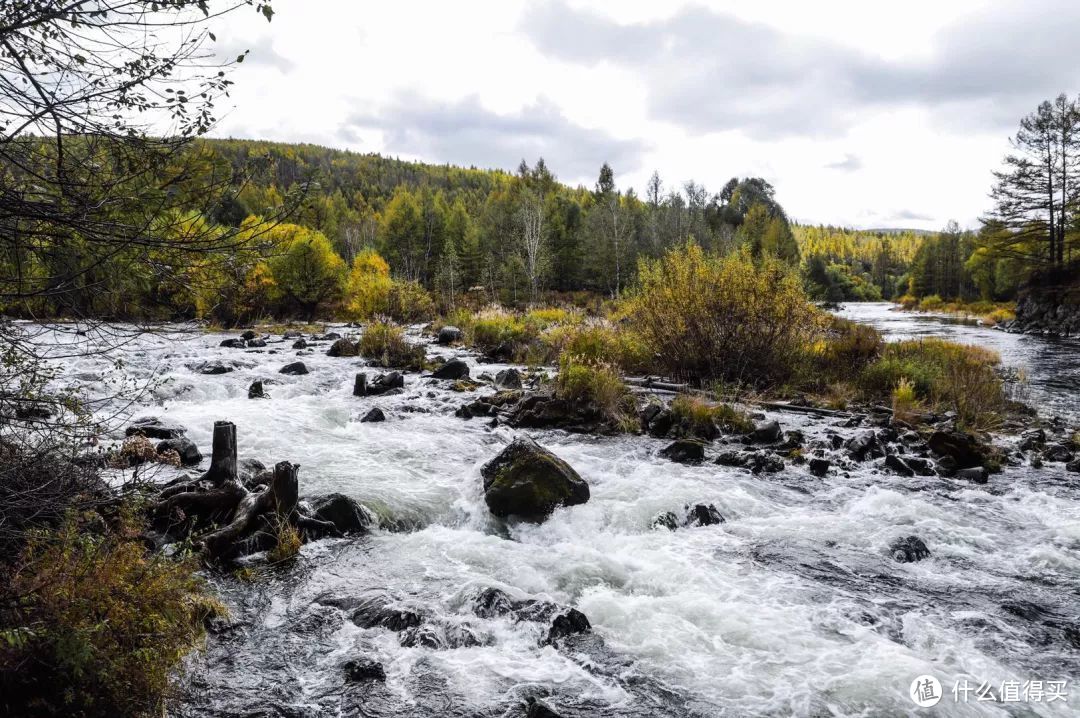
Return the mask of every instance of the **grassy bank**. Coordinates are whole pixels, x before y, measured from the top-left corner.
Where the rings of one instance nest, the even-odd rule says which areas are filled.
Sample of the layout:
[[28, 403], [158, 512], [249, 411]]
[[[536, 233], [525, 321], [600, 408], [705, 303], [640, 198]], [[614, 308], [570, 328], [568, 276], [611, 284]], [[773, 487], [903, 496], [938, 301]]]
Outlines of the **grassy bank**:
[[955, 300], [947, 302], [937, 295], [931, 295], [920, 298], [909, 295], [904, 295], [895, 301], [906, 310], [932, 313], [949, 314], [977, 320], [988, 327], [1016, 320], [1016, 302], [996, 302], [980, 300], [968, 302]]

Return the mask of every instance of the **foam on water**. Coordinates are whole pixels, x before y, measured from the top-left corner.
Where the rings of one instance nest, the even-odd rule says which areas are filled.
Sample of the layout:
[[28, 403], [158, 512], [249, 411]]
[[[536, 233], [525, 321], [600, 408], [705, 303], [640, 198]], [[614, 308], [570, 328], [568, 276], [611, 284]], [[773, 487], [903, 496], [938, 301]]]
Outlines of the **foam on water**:
[[[684, 467], [656, 456], [664, 442], [642, 437], [601, 438], [542, 431], [533, 436], [574, 466], [591, 484], [589, 503], [557, 511], [544, 525], [504, 524], [490, 516], [483, 501], [479, 468], [513, 438], [513, 430], [455, 418], [452, 411], [469, 397], [409, 374], [403, 395], [358, 399], [350, 391], [361, 360], [326, 357], [324, 345], [302, 358], [311, 374], [284, 376], [276, 370], [296, 358], [289, 341], [257, 352], [221, 349], [222, 335], [141, 336], [122, 352], [131, 376], [159, 381], [138, 399], [136, 414], [160, 416], [182, 424], [206, 454], [214, 419], [236, 422], [240, 457], [299, 462], [302, 495], [344, 492], [411, 530], [308, 544], [296, 564], [253, 585], [219, 580], [242, 629], [212, 640], [203, 659], [194, 663], [185, 715], [223, 714], [266, 703], [320, 716], [343, 714], [355, 697], [342, 687], [341, 663], [362, 655], [382, 662], [388, 679], [381, 693], [366, 694], [367, 715], [511, 715], [524, 695], [545, 694], [568, 715], [888, 715], [913, 713], [907, 686], [919, 673], [935, 674], [949, 690], [954, 680], [988, 681], [1071, 678], [1080, 673], [1080, 660], [1064, 629], [1076, 625], [1080, 590], [1080, 507], [1077, 488], [1019, 467], [979, 488], [937, 478], [902, 478], [865, 466], [820, 480], [796, 465], [772, 476], [717, 466]], [[325, 596], [354, 596], [378, 587], [419, 605], [435, 624], [469, 627], [481, 644], [445, 649], [402, 647], [393, 631], [358, 628], [340, 610], [318, 602]], [[577, 607], [587, 615], [604, 645], [563, 650], [541, 644], [545, 625], [472, 615], [471, 597], [492, 586], [518, 599], [542, 599]], [[653, 516], [694, 503], [713, 503], [727, 520], [717, 527], [652, 529]], [[64, 378], [91, 379], [87, 392], [104, 395], [112, 363], [92, 357], [63, 360]], [[913, 565], [893, 562], [887, 548], [892, 539], [913, 533], [925, 539], [933, 557]], [[934, 709], [940, 715], [1013, 715], [1009, 705], [957, 705], [949, 697]], [[825, 419], [778, 414], [781, 423], [814, 436], [833, 428]], [[236, 366], [228, 375], [202, 376], [197, 367], [214, 359]], [[247, 386], [263, 378], [270, 400], [247, 400]], [[1067, 705], [1031, 705], [1037, 715], [1070, 715]], [[358, 422], [373, 405], [389, 415], [383, 424]], [[498, 369], [467, 358], [476, 373]]]

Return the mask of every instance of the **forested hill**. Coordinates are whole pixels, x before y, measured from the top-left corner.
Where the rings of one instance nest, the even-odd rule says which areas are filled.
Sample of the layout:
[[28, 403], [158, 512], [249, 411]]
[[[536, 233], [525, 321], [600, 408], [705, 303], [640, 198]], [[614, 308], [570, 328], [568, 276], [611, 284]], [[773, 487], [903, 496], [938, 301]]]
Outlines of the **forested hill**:
[[618, 188], [615, 171], [607, 165], [598, 168], [594, 187], [571, 187], [558, 181], [556, 171], [538, 158], [531, 167], [523, 159], [517, 173], [429, 164], [313, 146], [239, 140], [200, 140], [200, 148], [249, 176], [236, 201], [224, 204], [212, 219], [236, 227], [247, 216], [269, 214], [289, 192], [307, 186], [306, 199], [290, 221], [326, 234], [337, 253], [349, 262], [363, 247], [377, 248], [397, 275], [435, 288], [443, 275], [456, 277], [455, 284], [482, 285], [516, 297], [528, 286], [562, 290], [585, 289], [616, 293], [632, 278], [639, 256], [654, 256], [691, 238], [710, 250], [725, 251], [744, 244], [755, 254], [767, 252], [797, 263], [799, 251], [785, 214], [770, 184], [761, 178], [732, 179], [716, 192], [692, 181], [667, 184], [654, 173], [642, 198], [631, 188]]

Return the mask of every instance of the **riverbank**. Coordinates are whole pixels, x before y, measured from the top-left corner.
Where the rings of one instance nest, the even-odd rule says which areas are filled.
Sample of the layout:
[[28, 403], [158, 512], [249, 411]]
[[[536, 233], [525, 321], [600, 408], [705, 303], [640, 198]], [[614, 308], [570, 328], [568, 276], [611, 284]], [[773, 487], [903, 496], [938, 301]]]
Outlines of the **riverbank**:
[[956, 316], [991, 327], [999, 326], [1006, 327], [1015, 320], [1017, 315], [1017, 302], [1007, 302], [976, 301], [972, 302], [954, 301], [945, 301], [936, 295], [920, 298], [905, 295], [894, 302], [907, 311]]

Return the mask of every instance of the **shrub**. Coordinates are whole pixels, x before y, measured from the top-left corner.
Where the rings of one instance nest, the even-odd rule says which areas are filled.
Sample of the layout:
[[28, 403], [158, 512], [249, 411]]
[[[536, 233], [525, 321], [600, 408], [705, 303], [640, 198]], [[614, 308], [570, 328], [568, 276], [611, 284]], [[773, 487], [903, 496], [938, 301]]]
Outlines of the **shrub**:
[[751, 431], [755, 425], [746, 413], [728, 404], [708, 402], [700, 397], [684, 394], [680, 394], [671, 401], [670, 409], [677, 419], [687, 421], [695, 434], [706, 435], [710, 426], [716, 426], [726, 431], [742, 433]]
[[404, 282], [393, 282], [387, 297], [387, 305], [386, 314], [396, 321], [410, 324], [429, 320], [435, 314], [435, 304], [429, 292], [416, 282], [408, 281]]
[[941, 309], [944, 303], [941, 297], [935, 294], [923, 297], [919, 302], [919, 309], [922, 311], [936, 311]]
[[919, 298], [912, 295], [905, 294], [895, 300], [904, 310], [913, 310], [917, 308], [919, 304]]
[[612, 364], [563, 355], [560, 359], [558, 375], [555, 384], [556, 396], [567, 401], [593, 404], [607, 417], [611, 419], [624, 430], [632, 430], [636, 425], [631, 398], [618, 369]]
[[920, 407], [920, 403], [915, 392], [914, 384], [906, 378], [902, 377], [893, 391], [892, 396], [893, 418], [903, 421], [910, 421], [913, 415]]
[[225, 613], [224, 607], [209, 595], [192, 559], [174, 560], [148, 554], [134, 522], [127, 518], [117, 530], [88, 531], [72, 513], [57, 530], [37, 532], [27, 545], [11, 575], [0, 627], [0, 671], [5, 708], [26, 715], [138, 715], [161, 711], [178, 663], [204, 636], [204, 620]]
[[346, 311], [354, 320], [368, 320], [378, 315], [387, 313], [390, 293], [393, 282], [390, 277], [389, 265], [378, 253], [371, 249], [364, 249], [354, 258], [346, 285]]
[[422, 368], [426, 353], [423, 346], [411, 344], [406, 338], [403, 329], [399, 326], [384, 322], [373, 322], [366, 327], [360, 339], [359, 348], [361, 355], [374, 361], [377, 365], [389, 368], [403, 368], [417, 370]]
[[299, 553], [302, 543], [300, 533], [292, 524], [285, 520], [280, 520], [276, 528], [275, 535], [276, 544], [268, 553], [267, 557], [270, 562], [275, 563], [294, 557]]
[[490, 353], [504, 346], [510, 347], [513, 355], [523, 352], [525, 346], [535, 335], [521, 317], [498, 308], [493, 308], [477, 314], [471, 326], [467, 330], [467, 342], [482, 352]]
[[818, 334], [822, 317], [808, 300], [798, 276], [790, 267], [768, 255], [756, 263], [745, 249], [721, 258], [706, 254], [697, 244], [689, 243], [684, 248], [671, 250], [661, 259], [639, 263], [639, 286], [629, 301], [628, 313], [650, 354], [658, 359], [659, 367], [675, 376], [701, 382], [714, 379], [758, 385], [774, 385], [786, 381], [797, 369], [804, 349]]
[[605, 321], [588, 324], [554, 326], [540, 336], [535, 358], [541, 362], [550, 362], [563, 353], [584, 359], [615, 364], [628, 371], [641, 371], [648, 367], [650, 356], [640, 336], [632, 330], [615, 326]]
[[1004, 385], [994, 368], [1000, 360], [997, 354], [984, 348], [959, 344], [934, 338], [890, 343], [885, 348], [880, 358], [865, 368], [860, 375], [860, 388], [868, 398], [879, 400], [889, 395], [903, 381], [910, 386], [915, 396], [937, 408], [955, 411], [961, 424], [974, 429], [992, 427], [1005, 405]]

